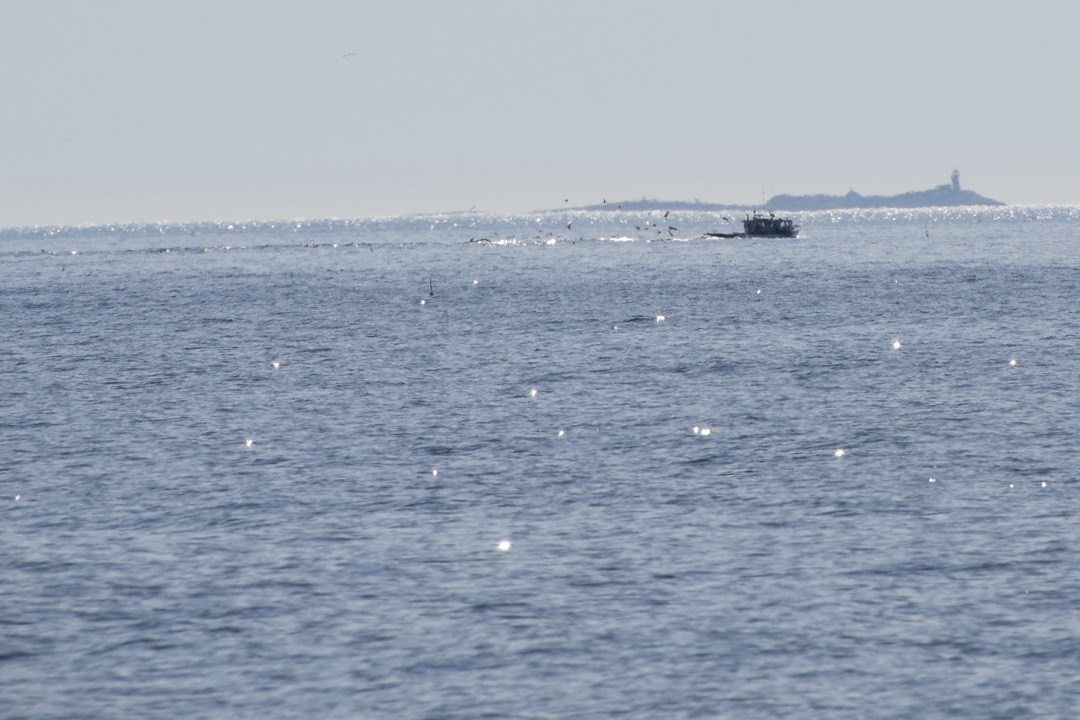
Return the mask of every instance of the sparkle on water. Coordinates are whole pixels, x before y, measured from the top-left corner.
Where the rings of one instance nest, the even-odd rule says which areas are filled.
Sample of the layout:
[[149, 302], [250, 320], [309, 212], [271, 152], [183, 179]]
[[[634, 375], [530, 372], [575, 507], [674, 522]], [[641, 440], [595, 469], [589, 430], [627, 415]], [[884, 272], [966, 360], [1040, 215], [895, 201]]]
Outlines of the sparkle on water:
[[[0, 595], [20, 622], [12, 631], [0, 716], [28, 703], [43, 716], [110, 715], [151, 716], [167, 705], [183, 716], [322, 715], [520, 717], [540, 698], [559, 716], [655, 715], [664, 702], [674, 716], [846, 716], [866, 718], [1061, 714], [1073, 699], [1061, 684], [1076, 553], [1060, 552], [1070, 530], [1075, 396], [1070, 324], [1080, 211], [1003, 209], [803, 213], [816, 238], [800, 243], [624, 244], [634, 217], [581, 214], [579, 238], [463, 245], [480, 221], [457, 213], [432, 223], [429, 237], [405, 220], [294, 226], [312, 237], [278, 240], [282, 231], [218, 225], [176, 235], [187, 249], [83, 247], [35, 233], [33, 253], [11, 252], [2, 320], [18, 348], [0, 370], [10, 400], [1, 409], [11, 512], [0, 530], [13, 576]], [[431, 268], [446, 274], [437, 312], [403, 313]], [[595, 682], [575, 669], [616, 665], [648, 683]], [[1037, 361], [1000, 384], [1000, 358], [1037, 346]], [[717, 442], [686, 439], [684, 418], [709, 417], [720, 429]], [[235, 453], [235, 424], [254, 432], [275, 427], [258, 452]], [[822, 483], [823, 452], [846, 458], [838, 440], [860, 448]], [[952, 683], [960, 655], [979, 661], [978, 683]], [[915, 357], [882, 364], [879, 342], [898, 351], [915, 334]], [[934, 245], [909, 240], [926, 217], [937, 222]], [[986, 494], [986, 481], [1013, 476], [1005, 502]], [[925, 492], [909, 478], [940, 475], [949, 487]], [[178, 668], [196, 685], [144, 681]], [[659, 306], [680, 319], [660, 333], [632, 332], [666, 320]], [[270, 705], [259, 676], [282, 678]], [[15, 482], [33, 485], [34, 504], [9, 491]], [[107, 355], [115, 342], [122, 363], [81, 362]], [[95, 431], [102, 418], [118, 420], [107, 435]], [[697, 223], [707, 231], [715, 216], [697, 212]], [[376, 241], [352, 255], [357, 237]], [[158, 332], [182, 318], [182, 333]], [[164, 431], [149, 449], [145, 431]]]

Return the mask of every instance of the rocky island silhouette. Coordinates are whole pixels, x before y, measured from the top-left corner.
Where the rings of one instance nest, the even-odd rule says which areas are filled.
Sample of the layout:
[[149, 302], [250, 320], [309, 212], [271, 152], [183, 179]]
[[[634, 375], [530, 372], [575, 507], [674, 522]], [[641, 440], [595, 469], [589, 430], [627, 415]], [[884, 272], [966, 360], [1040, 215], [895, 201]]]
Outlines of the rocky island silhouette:
[[895, 195], [862, 195], [853, 190], [844, 195], [817, 194], [813, 195], [776, 195], [762, 204], [756, 203], [726, 204], [680, 201], [664, 201], [644, 198], [634, 201], [610, 202], [606, 200], [602, 203], [573, 208], [577, 210], [614, 210], [637, 211], [673, 210], [718, 211], [744, 210], [749, 208], [762, 209], [769, 211], [806, 211], [852, 209], [897, 208], [913, 208], [951, 206], [1000, 206], [1004, 203], [961, 188], [958, 171], [954, 170], [950, 182], [928, 190], [907, 192]]
[[970, 206], [977, 205], [1000, 206], [1005, 203], [985, 197], [973, 191], [961, 189], [958, 171], [954, 170], [951, 177], [951, 182], [928, 190], [907, 192], [902, 194], [887, 196], [876, 195], [864, 196], [852, 190], [845, 195], [775, 195], [763, 205], [766, 210], [803, 211], [846, 209], [893, 208], [912, 208], [950, 206]]

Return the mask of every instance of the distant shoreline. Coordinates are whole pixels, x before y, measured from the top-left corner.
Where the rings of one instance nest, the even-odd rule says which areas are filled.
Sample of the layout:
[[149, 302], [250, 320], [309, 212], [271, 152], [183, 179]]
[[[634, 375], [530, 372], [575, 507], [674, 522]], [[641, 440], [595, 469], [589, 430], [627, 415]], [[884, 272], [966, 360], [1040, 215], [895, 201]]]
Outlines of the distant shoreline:
[[801, 211], [845, 209], [906, 208], [965, 206], [1002, 206], [1006, 203], [985, 197], [973, 191], [961, 189], [958, 171], [953, 170], [950, 182], [925, 191], [913, 191], [897, 195], [883, 196], [876, 195], [864, 196], [853, 190], [842, 196], [830, 195], [777, 195], [770, 199], [764, 206], [766, 210]]
[[612, 209], [643, 211], [662, 209], [706, 211], [727, 211], [760, 208], [771, 211], [808, 211], [854, 209], [909, 208], [964, 206], [1003, 206], [1007, 204], [984, 196], [970, 190], [960, 188], [958, 171], [953, 171], [951, 182], [928, 190], [907, 192], [895, 195], [861, 195], [853, 190], [844, 195], [795, 195], [783, 194], [772, 197], [762, 205], [754, 203], [727, 204], [678, 201], [674, 202], [665, 202], [643, 198], [638, 201], [608, 202], [573, 209], [590, 211]]

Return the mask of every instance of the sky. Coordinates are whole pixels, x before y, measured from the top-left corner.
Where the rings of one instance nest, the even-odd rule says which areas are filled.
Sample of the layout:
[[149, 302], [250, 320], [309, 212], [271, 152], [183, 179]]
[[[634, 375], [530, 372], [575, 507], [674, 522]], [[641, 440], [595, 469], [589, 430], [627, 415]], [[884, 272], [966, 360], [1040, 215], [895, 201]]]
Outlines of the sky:
[[778, 193], [889, 194], [935, 187], [958, 168], [963, 187], [1012, 204], [1080, 204], [1080, 94], [1075, 91], [1080, 4], [1070, 0], [745, 0], [534, 0], [350, 0], [93, 0], [37, 0], [0, 3], [0, 96], [0, 226], [345, 218], [467, 211], [512, 212], [648, 198], [753, 204]]

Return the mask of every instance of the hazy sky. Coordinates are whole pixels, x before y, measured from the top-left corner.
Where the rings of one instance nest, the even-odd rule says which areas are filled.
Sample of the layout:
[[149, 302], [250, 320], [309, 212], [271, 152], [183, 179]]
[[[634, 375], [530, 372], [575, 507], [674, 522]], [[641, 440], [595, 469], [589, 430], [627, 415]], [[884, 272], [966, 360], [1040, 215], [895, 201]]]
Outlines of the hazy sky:
[[350, 217], [464, 210], [516, 211], [637, 198], [753, 203], [777, 193], [895, 193], [945, 184], [956, 167], [964, 187], [1010, 203], [1080, 203], [1080, 94], [1076, 90], [1080, 4], [1072, 0], [846, 0], [648, 1], [642, 0], [450, 1], [95, 0], [11, 2], [1, 4], [0, 225]]

